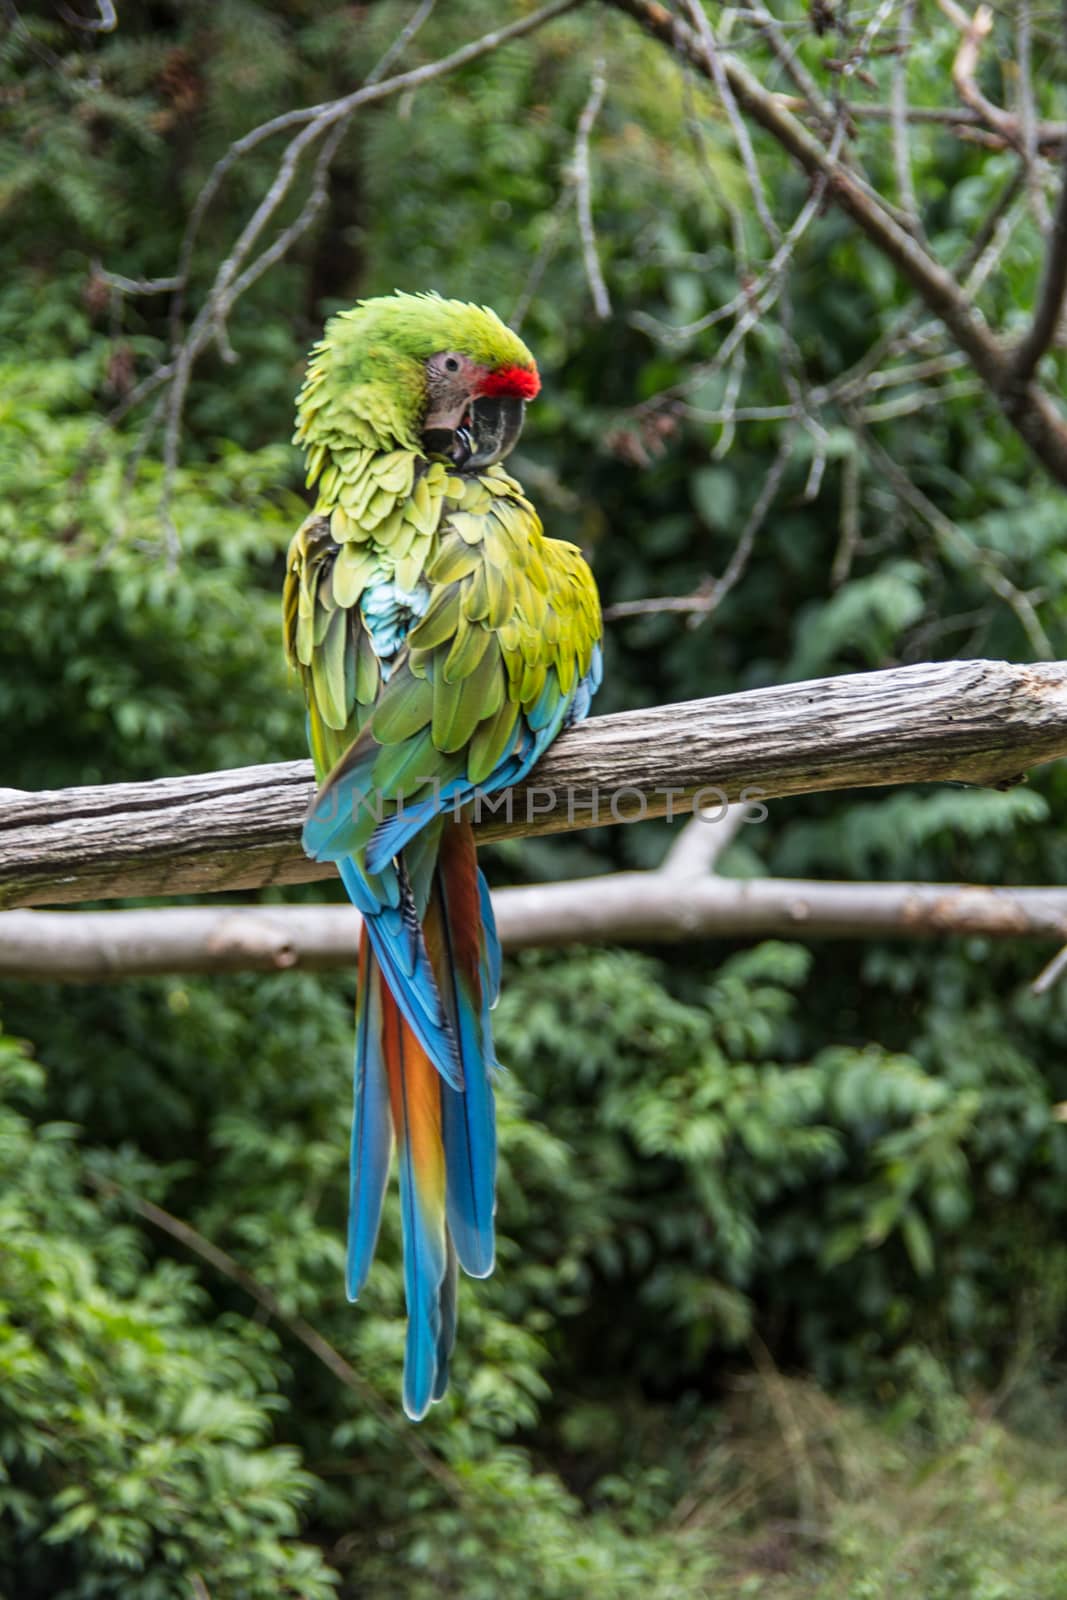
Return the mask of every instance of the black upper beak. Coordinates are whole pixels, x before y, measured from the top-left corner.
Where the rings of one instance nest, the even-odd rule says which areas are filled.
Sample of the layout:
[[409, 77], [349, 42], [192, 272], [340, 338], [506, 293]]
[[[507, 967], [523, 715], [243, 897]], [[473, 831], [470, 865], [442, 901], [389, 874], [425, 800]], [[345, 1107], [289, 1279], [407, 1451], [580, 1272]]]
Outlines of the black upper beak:
[[520, 397], [492, 396], [475, 399], [459, 427], [453, 432], [443, 429], [432, 429], [423, 434], [423, 443], [430, 453], [446, 455], [458, 470], [477, 470], [500, 461], [511, 451], [520, 436], [524, 419], [525, 403]]
[[526, 404], [521, 398], [502, 396], [477, 398], [473, 403], [470, 429], [473, 437], [473, 448], [467, 467], [472, 468], [484, 467], [501, 460], [513, 449], [522, 431]]

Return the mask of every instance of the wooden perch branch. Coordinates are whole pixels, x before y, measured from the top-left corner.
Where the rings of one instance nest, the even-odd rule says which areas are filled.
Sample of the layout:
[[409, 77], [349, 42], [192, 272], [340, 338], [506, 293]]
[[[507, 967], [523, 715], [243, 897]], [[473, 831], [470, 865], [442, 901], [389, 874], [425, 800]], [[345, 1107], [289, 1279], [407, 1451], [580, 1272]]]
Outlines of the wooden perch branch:
[[[814, 880], [690, 878], [662, 869], [494, 891], [493, 903], [504, 950], [586, 943], [679, 943], [702, 937], [739, 938], [771, 934], [788, 937], [923, 938], [978, 934], [996, 939], [1039, 938], [1061, 942], [1067, 939], [1067, 889], [995, 889], [947, 884], [819, 882]], [[0, 912], [0, 978], [39, 981], [96, 981], [177, 973], [355, 969], [361, 919], [352, 906], [255, 905], [77, 912], [22, 910]]]
[[[704, 808], [726, 799], [757, 801], [791, 794], [922, 781], [953, 781], [1002, 786], [1017, 781], [1029, 766], [1067, 754], [1067, 664], [1014, 665], [986, 660], [919, 665], [788, 685], [593, 719], [559, 738], [528, 783], [482, 811], [478, 834], [485, 840], [690, 813], [695, 799]], [[226, 891], [333, 876], [334, 868], [309, 862], [301, 852], [298, 834], [312, 794], [310, 763], [304, 761], [138, 783], [5, 796], [0, 802], [0, 906], [41, 905], [110, 898]]]

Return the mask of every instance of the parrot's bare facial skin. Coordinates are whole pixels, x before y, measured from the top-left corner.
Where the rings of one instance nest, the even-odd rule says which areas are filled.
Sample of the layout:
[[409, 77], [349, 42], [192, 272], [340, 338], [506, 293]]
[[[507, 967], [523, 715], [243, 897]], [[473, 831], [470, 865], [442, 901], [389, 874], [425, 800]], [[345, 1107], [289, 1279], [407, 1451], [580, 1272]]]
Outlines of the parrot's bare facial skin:
[[540, 384], [536, 374], [517, 367], [492, 370], [457, 352], [442, 352], [427, 359], [427, 407], [422, 430], [423, 443], [430, 452], [447, 456], [458, 471], [477, 472], [501, 460], [512, 450], [522, 430], [526, 400], [536, 394]]
[[461, 425], [475, 396], [479, 393], [487, 374], [487, 369], [458, 352], [446, 351], [432, 356], [425, 362], [427, 402], [423, 427], [425, 432], [444, 429], [454, 431]]

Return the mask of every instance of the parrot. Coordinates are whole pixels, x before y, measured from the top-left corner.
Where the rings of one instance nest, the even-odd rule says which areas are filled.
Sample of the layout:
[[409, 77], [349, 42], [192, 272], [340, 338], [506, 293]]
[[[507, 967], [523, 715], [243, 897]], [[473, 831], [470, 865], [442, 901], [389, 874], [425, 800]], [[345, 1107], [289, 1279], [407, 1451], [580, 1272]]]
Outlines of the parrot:
[[602, 679], [602, 620], [595, 579], [578, 547], [548, 536], [520, 484], [500, 465], [519, 439], [526, 407], [541, 389], [537, 364], [523, 341], [490, 309], [424, 292], [370, 297], [331, 318], [311, 354], [297, 402], [296, 432], [317, 501], [288, 548], [283, 597], [285, 654], [302, 681], [317, 789], [303, 832], [304, 849], [315, 861], [335, 863], [348, 896], [362, 916], [357, 972], [346, 1291], [356, 1301], [371, 1270], [394, 1147], [397, 1151], [407, 1320], [403, 1380], [403, 1410], [416, 1422], [445, 1394], [456, 1333], [458, 1268], [476, 1279], [493, 1271], [496, 1198], [495, 1058], [490, 1013], [499, 993], [501, 955], [487, 883], [477, 863], [472, 820], [481, 801], [523, 780], [560, 732], [584, 718]]

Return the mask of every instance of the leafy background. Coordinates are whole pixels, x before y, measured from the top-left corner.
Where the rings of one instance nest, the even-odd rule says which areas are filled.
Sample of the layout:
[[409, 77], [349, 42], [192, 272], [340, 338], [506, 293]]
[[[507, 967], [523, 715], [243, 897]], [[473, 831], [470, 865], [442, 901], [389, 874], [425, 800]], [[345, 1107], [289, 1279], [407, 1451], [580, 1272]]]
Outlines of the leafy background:
[[[398, 1220], [391, 1210], [365, 1301], [345, 1304], [341, 1270], [352, 980], [298, 975], [4, 988], [0, 1062], [0, 1587], [11, 1599], [523, 1596], [1029, 1597], [1066, 1592], [1064, 1314], [1067, 1298], [1066, 991], [1028, 992], [1043, 950], [970, 937], [916, 945], [699, 941], [674, 954], [578, 948], [511, 961], [498, 1017], [501, 1077], [500, 1266], [488, 1283], [465, 1286], [453, 1392], [418, 1431], [398, 1413], [403, 1326]], [[651, 441], [634, 407], [711, 359], [721, 333], [670, 337], [737, 289], [723, 195], [744, 203], [743, 178], [716, 107], [698, 99], [703, 139], [694, 145], [674, 63], [615, 15], [585, 10], [451, 78], [366, 113], [340, 147], [321, 224], [238, 304], [230, 323], [235, 365], [209, 351], [192, 386], [172, 504], [182, 559], [166, 561], [157, 441], [99, 421], [167, 349], [167, 301], [109, 291], [98, 265], [138, 278], [172, 272], [188, 207], [228, 142], [273, 112], [327, 98], [361, 80], [408, 16], [401, 5], [192, 0], [121, 10], [113, 35], [87, 36], [48, 8], [4, 11], [0, 117], [0, 701], [5, 785], [29, 788], [141, 778], [293, 756], [303, 748], [302, 707], [280, 659], [277, 609], [285, 547], [303, 507], [299, 461], [286, 441], [304, 353], [327, 313], [363, 294], [429, 286], [513, 312], [535, 259], [545, 268], [523, 324], [546, 378], [516, 461], [552, 528], [590, 550], [606, 601], [685, 592], [725, 566], [781, 440], [775, 423], [748, 424], [725, 451], [717, 427], [681, 414]], [[964, 385], [873, 430], [959, 533], [947, 539], [907, 511], [850, 416], [835, 417], [820, 493], [804, 499], [812, 447], [802, 436], [743, 580], [704, 626], [657, 614], [612, 625], [602, 711], [955, 653], [1030, 659], [1035, 641], [988, 584], [991, 561], [1036, 602], [1050, 648], [1067, 655], [1065, 504], [982, 398]], [[942, 788], [781, 800], [726, 855], [726, 873], [1060, 883], [1067, 867], [1059, 767], [1007, 795]], [[793, 267], [794, 335], [813, 383], [839, 375], [902, 311], [901, 285], [832, 210], [806, 236]], [[959, 254], [1007, 177], [1006, 157], [929, 129], [916, 140], [916, 177], [938, 253]], [[650, 824], [487, 851], [496, 883], [655, 865], [670, 835]], [[615, 315], [593, 321], [567, 183], [594, 51], [604, 53], [609, 94], [593, 141], [597, 232]], [[193, 266], [201, 290], [271, 176], [275, 146], [240, 163], [208, 216]], [[1011, 329], [1033, 299], [1039, 240], [1023, 222], [982, 306]], [[272, 1296], [276, 1313], [149, 1220], [152, 1204], [195, 1227]], [[781, 326], [769, 317], [749, 340], [748, 403], [780, 399]], [[833, 583], [846, 463], [858, 475], [862, 536], [844, 580]], [[912, 67], [919, 87], [943, 84], [953, 41], [929, 19]], [[781, 156], [759, 147], [769, 190], [793, 214], [806, 191]], [[442, 5], [419, 36], [414, 60], [454, 47], [458, 10]], [[786, 7], [813, 71], [836, 48]], [[348, 1362], [339, 1376], [300, 1341], [313, 1328]], [[492, 26], [498, 8], [480, 0], [462, 7], [463, 31]], [[1047, 113], [1065, 112], [1052, 57], [1039, 86]], [[875, 173], [890, 170], [876, 127], [862, 134]], [[721, 374], [696, 398], [721, 404]]]

